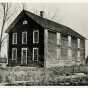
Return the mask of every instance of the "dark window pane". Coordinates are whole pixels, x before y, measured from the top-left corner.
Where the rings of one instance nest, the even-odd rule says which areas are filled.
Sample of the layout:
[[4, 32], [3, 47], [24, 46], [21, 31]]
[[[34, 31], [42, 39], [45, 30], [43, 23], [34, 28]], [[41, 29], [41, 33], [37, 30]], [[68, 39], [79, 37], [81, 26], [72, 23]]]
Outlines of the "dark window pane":
[[12, 57], [13, 60], [16, 60], [17, 56], [17, 49], [15, 48], [13, 48], [12, 53], [13, 56]]
[[38, 59], [38, 48], [35, 48], [34, 51], [34, 61], [37, 61]]
[[34, 36], [33, 34], [34, 42], [34, 43], [38, 43], [39, 41], [39, 32], [38, 31], [34, 31]]

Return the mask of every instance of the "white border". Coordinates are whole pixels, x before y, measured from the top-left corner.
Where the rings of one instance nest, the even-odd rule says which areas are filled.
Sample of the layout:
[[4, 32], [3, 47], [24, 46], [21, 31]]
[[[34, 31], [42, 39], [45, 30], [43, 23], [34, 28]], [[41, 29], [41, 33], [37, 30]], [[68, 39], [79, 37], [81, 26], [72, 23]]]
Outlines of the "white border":
[[[6, 2], [19, 3], [25, 2], [26, 3], [44, 3], [42, 2], [47, 3], [58, 3], [56, 2], [61, 3], [88, 3], [88, 0], [24, 0], [26, 1], [22, 0], [0, 0], [0, 2]], [[6, 88], [88, 88], [88, 86], [6, 86]], [[5, 86], [1, 86], [1, 88], [5, 88]]]
[[26, 1], [22, 0], [0, 0], [0, 2], [4, 2], [17, 3], [29, 3], [27, 2], [32, 3], [86, 3], [84, 2], [88, 3], [88, 0], [24, 0]]

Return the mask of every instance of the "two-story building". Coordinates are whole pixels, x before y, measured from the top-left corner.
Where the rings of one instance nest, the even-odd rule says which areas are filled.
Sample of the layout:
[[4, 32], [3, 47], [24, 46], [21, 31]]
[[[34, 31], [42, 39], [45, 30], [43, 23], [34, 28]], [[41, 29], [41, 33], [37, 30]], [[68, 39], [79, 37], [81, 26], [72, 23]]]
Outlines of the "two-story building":
[[9, 34], [9, 39], [8, 56], [8, 65], [15, 65], [13, 66], [22, 65], [31, 66], [36, 67], [34, 66], [43, 67], [62, 66], [65, 66], [79, 64], [83, 64], [85, 61], [85, 38], [81, 35], [70, 28], [61, 24], [55, 22], [50, 20], [43, 17], [43, 11], [40, 11], [40, 16], [37, 15], [28, 11], [24, 10], [23, 10], [12, 23], [7, 29], [6, 32], [7, 33]]

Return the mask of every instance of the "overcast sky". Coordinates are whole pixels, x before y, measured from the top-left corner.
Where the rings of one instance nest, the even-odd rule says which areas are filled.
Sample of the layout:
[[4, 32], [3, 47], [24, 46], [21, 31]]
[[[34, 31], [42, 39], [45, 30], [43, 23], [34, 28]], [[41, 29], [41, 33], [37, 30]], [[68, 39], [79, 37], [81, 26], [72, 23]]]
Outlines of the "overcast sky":
[[[39, 15], [39, 11], [43, 10], [44, 12], [44, 17], [47, 18], [48, 18], [57, 22], [65, 25], [72, 28], [73, 29], [78, 32], [82, 35], [86, 37], [88, 40], [88, 4], [86, 3], [26, 3], [25, 5], [24, 3], [24, 8], [27, 10]], [[10, 23], [19, 13], [22, 8], [22, 4], [12, 4], [11, 6], [11, 10], [9, 11], [11, 11], [15, 14], [13, 15], [15, 16], [11, 17], [10, 21], [8, 21], [9, 25]], [[88, 54], [88, 46], [87, 46], [88, 44], [87, 39], [86, 44], [86, 57]], [[2, 50], [3, 52], [2, 53], [3, 55], [6, 54], [6, 47]], [[19, 10], [15, 8], [20, 8], [20, 10]], [[7, 25], [6, 26], [7, 28]]]

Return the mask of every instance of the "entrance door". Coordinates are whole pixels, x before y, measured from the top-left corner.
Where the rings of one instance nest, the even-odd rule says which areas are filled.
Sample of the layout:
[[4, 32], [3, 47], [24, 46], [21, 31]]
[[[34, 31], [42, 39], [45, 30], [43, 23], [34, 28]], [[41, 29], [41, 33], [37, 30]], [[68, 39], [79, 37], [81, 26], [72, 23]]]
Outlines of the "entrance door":
[[22, 48], [21, 52], [22, 50], [21, 55], [21, 63], [22, 65], [26, 65], [27, 63], [27, 48]]

